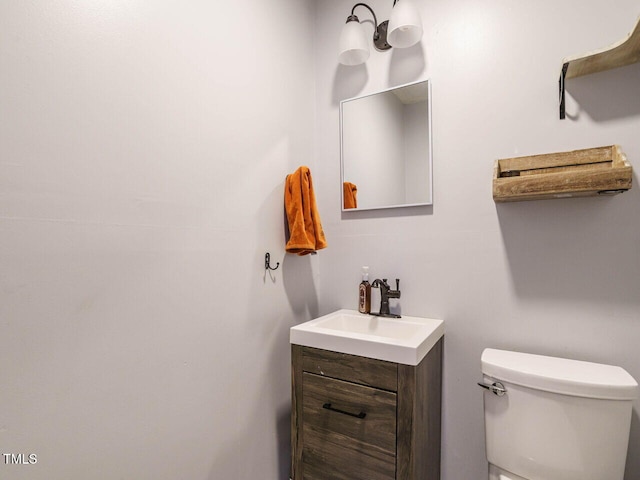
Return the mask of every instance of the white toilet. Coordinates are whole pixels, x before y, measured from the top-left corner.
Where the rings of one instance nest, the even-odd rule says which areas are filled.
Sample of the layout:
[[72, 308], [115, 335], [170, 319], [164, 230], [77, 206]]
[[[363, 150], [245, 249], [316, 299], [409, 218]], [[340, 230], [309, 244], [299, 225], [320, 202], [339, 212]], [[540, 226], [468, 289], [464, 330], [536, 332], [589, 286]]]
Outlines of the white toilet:
[[489, 480], [623, 480], [630, 430], [633, 400], [639, 396], [638, 384], [625, 370], [619, 367], [545, 356], [491, 349], [485, 349], [481, 357], [483, 380], [479, 385], [485, 388], [484, 398], [486, 453], [489, 464]]

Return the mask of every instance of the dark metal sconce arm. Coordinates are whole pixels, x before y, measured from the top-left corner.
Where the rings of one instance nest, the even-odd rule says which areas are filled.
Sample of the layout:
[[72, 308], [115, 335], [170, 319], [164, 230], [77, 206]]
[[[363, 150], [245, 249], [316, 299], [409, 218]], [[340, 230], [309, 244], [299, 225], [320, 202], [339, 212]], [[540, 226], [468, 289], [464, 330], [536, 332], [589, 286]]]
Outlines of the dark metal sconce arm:
[[358, 3], [353, 6], [351, 13], [351, 16], [355, 16], [354, 12], [355, 12], [356, 7], [360, 6], [364, 6], [365, 7], [370, 11], [374, 18], [374, 23], [375, 27], [374, 34], [374, 39], [376, 39], [379, 37], [378, 26], [377, 18], [374, 11], [373, 10], [370, 6], [364, 3]]
[[382, 23], [378, 24], [377, 18], [372, 8], [368, 5], [364, 3], [357, 3], [352, 7], [351, 15], [347, 18], [347, 22], [352, 21], [359, 21], [357, 16], [354, 14], [355, 10], [358, 6], [366, 7], [371, 13], [374, 19], [374, 29], [373, 40], [375, 48], [380, 51], [384, 51], [391, 48], [387, 41], [387, 36], [388, 20], [383, 21]]

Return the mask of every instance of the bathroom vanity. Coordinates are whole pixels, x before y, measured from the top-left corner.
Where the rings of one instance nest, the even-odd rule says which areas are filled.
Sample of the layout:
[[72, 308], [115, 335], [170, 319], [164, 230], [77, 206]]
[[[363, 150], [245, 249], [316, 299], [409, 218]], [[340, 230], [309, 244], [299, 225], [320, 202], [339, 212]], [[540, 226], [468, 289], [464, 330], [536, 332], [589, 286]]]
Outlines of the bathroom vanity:
[[[347, 311], [340, 311], [325, 317], [291, 329], [292, 386], [292, 409], [291, 426], [292, 454], [291, 475], [293, 480], [435, 480], [440, 478], [442, 354], [444, 329], [441, 321], [411, 317], [400, 319], [382, 319]], [[405, 350], [420, 350], [419, 355], [409, 359], [401, 358], [405, 363], [389, 360], [398, 357], [399, 346]], [[372, 349], [369, 356], [344, 352], [359, 349], [353, 345], [367, 341]], [[328, 349], [324, 343], [318, 349], [317, 342], [332, 342], [339, 351]]]

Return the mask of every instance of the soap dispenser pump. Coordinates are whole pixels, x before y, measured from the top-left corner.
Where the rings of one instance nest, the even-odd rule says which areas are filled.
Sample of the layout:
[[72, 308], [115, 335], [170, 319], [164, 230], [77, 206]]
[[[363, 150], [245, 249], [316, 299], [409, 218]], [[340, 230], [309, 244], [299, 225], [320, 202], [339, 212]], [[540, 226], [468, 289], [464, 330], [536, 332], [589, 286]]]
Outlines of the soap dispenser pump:
[[359, 302], [358, 309], [360, 313], [367, 314], [371, 313], [371, 285], [369, 282], [369, 266], [362, 266], [362, 281], [359, 286]]

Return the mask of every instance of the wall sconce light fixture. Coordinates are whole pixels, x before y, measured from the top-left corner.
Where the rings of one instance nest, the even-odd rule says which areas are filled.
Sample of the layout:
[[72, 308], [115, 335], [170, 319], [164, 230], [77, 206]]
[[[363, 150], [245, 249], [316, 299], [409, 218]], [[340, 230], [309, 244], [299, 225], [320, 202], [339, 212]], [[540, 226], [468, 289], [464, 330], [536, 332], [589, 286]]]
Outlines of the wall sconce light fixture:
[[372, 8], [363, 2], [355, 4], [342, 30], [339, 42], [339, 62], [345, 65], [358, 65], [364, 63], [368, 58], [370, 53], [364, 28], [354, 13], [356, 8], [360, 6], [366, 7], [374, 17], [374, 26], [373, 41], [375, 48], [379, 51], [384, 51], [393, 47], [404, 48], [412, 46], [420, 41], [423, 31], [421, 19], [417, 9], [410, 0], [394, 0], [392, 11], [389, 20], [378, 24], [376, 16]]

